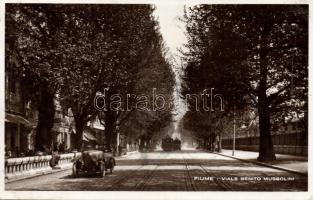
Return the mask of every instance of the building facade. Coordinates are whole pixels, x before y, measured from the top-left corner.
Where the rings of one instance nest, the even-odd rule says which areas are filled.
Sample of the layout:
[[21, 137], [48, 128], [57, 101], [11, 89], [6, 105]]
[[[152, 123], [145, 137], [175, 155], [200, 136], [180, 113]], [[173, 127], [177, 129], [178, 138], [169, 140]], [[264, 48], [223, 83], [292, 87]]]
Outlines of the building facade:
[[58, 93], [57, 95], [56, 93], [54, 102], [55, 104], [55, 108], [54, 125], [52, 129], [53, 134], [53, 142], [55, 145], [56, 149], [57, 149], [61, 152], [66, 152], [71, 151], [73, 147], [73, 143], [74, 139], [73, 134], [75, 134], [75, 126], [73, 114], [69, 108], [63, 108], [60, 103]]
[[14, 55], [6, 62], [5, 71], [5, 153], [7, 157], [15, 157], [27, 155], [34, 151], [34, 140], [36, 129], [37, 122], [38, 118], [38, 114], [36, 110], [32, 108], [30, 100], [26, 99], [27, 90], [22, 83], [23, 75], [15, 71], [16, 66], [13, 65], [19, 65], [18, 60]]

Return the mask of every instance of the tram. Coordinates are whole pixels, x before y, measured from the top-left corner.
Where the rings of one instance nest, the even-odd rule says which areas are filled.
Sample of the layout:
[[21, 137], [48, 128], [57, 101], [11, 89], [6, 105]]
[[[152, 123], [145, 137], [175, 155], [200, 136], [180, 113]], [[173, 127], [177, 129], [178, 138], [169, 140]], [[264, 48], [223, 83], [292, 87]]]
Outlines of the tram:
[[177, 138], [173, 139], [168, 135], [166, 136], [162, 139], [162, 143], [161, 146], [164, 152], [165, 151], [177, 151], [181, 150], [181, 141]]

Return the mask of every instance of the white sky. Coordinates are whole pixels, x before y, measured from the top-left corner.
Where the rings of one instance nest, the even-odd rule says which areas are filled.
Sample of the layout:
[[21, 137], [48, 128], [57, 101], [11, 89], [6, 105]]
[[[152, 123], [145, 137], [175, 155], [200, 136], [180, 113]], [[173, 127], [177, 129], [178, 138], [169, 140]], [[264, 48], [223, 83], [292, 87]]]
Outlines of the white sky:
[[156, 18], [159, 21], [160, 31], [163, 37], [164, 42], [169, 49], [169, 56], [174, 58], [176, 65], [177, 66], [173, 66], [173, 69], [176, 74], [176, 80], [177, 84], [175, 89], [176, 91], [174, 94], [176, 106], [176, 111], [178, 115], [174, 118], [177, 120], [181, 119], [186, 111], [186, 107], [182, 99], [179, 98], [180, 80], [179, 81], [178, 73], [181, 72], [181, 68], [180, 55], [177, 48], [182, 48], [182, 45], [186, 43], [186, 38], [184, 33], [185, 31], [185, 24], [178, 18], [182, 18], [184, 13], [184, 4], [175, 3], [177, 4], [156, 4], [156, 9], [154, 14]]
[[181, 21], [178, 19], [183, 17], [184, 8], [184, 4], [156, 4], [156, 8], [155, 13], [154, 13], [159, 22], [160, 28], [163, 38], [164, 39], [172, 54], [174, 56], [178, 54], [177, 49], [181, 47], [183, 43], [186, 43], [186, 38], [184, 34], [185, 24]]

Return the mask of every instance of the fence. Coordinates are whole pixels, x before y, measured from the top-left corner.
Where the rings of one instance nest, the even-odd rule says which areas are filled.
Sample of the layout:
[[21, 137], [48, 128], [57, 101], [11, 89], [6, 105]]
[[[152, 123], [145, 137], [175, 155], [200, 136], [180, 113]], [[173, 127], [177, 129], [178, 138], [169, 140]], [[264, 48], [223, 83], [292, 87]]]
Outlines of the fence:
[[[23, 172], [42, 168], [49, 167], [49, 162], [53, 156], [49, 155], [45, 155], [47, 156], [37, 156], [29, 157], [13, 158], [9, 158], [5, 160], [5, 174], [11, 174]], [[60, 157], [59, 163], [60, 165], [70, 163], [75, 156], [80, 156], [80, 153], [70, 153], [68, 154], [61, 154]]]
[[[307, 144], [303, 138], [301, 138], [301, 135], [294, 133], [290, 134], [282, 134], [272, 135], [272, 140], [274, 148], [275, 153], [287, 154], [298, 155], [307, 156], [308, 154], [308, 148]], [[236, 138], [235, 142], [236, 144], [235, 148], [239, 150], [254, 151], [258, 151], [259, 149], [259, 137], [246, 137], [242, 138]], [[227, 149], [232, 149], [233, 147], [233, 139], [229, 138], [230, 139], [223, 139], [222, 144], [222, 148]]]

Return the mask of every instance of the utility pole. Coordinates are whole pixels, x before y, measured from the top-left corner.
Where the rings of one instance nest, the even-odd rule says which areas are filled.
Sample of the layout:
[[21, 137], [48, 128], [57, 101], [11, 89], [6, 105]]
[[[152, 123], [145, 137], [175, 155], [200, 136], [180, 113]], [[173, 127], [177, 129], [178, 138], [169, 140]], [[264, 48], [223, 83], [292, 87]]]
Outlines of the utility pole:
[[[116, 124], [116, 151], [117, 155], [116, 153], [117, 157], [120, 153], [120, 147], [119, 149], [120, 143], [120, 132], [119, 127], [120, 129], [119, 124], [120, 126], [120, 121], [121, 120], [117, 119]], [[116, 114], [119, 115], [119, 111], [118, 110]]]
[[232, 156], [234, 156], [235, 152], [235, 146], [236, 132], [236, 125], [235, 114], [235, 110], [234, 108], [234, 112], [233, 127], [233, 145]]
[[117, 124], [116, 131], [117, 131], [116, 138], [116, 150], [118, 156], [120, 152], [119, 152], [120, 138], [120, 134], [119, 127]]

